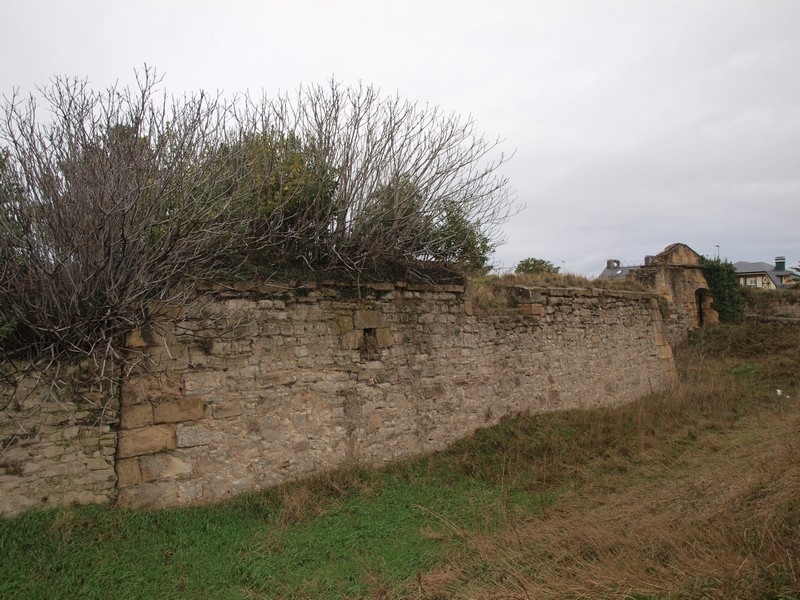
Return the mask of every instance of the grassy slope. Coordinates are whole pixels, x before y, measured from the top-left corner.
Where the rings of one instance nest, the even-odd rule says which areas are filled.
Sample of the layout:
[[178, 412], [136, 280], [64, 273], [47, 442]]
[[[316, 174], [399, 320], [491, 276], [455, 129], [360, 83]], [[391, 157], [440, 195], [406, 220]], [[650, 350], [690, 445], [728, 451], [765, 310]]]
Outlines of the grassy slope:
[[682, 353], [683, 384], [673, 394], [653, 397], [620, 408], [518, 418], [480, 432], [443, 453], [381, 471], [349, 470], [216, 506], [164, 511], [140, 512], [91, 507], [28, 513], [16, 519], [0, 519], [0, 598], [193, 598], [350, 597], [469, 598], [606, 597], [611, 598], [800, 597], [800, 400], [800, 328], [753, 325], [719, 328]]

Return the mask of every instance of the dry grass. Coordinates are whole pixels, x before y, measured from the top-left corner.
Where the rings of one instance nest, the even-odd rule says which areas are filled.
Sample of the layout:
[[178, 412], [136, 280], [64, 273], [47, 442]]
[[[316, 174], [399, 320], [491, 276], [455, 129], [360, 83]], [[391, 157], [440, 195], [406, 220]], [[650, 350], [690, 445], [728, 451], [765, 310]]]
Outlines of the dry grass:
[[[514, 597], [583, 598], [621, 598], [646, 595], [677, 597], [761, 597], [765, 587], [787, 587], [797, 590], [800, 546], [796, 538], [800, 508], [796, 505], [800, 492], [800, 448], [796, 443], [781, 447], [772, 434], [787, 434], [800, 424], [796, 420], [779, 432], [772, 431], [746, 448], [721, 448], [716, 461], [698, 455], [631, 483], [629, 475], [608, 475], [591, 479], [579, 491], [566, 496], [540, 518], [518, 520], [500, 535], [468, 537], [457, 558], [443, 567], [444, 577], [438, 569], [422, 582], [423, 597], [484, 598]], [[749, 475], [742, 480], [743, 466]]]
[[[503, 530], [489, 534], [449, 530], [453, 549], [447, 560], [408, 587], [416, 591], [404, 597], [420, 599], [449, 598], [800, 598], [800, 424], [798, 328], [780, 329], [750, 324], [701, 337], [679, 354], [684, 380], [672, 393], [613, 409], [520, 419], [518, 440], [500, 448], [503, 476], [511, 482], [526, 479], [529, 488], [561, 486], [560, 499], [539, 517], [526, 513], [511, 514]], [[498, 477], [489, 462], [472, 464], [476, 476]], [[467, 468], [475, 456], [466, 451], [460, 468]]]
[[318, 475], [259, 492], [243, 495], [232, 502], [256, 513], [269, 514], [272, 527], [278, 531], [284, 531], [296, 524], [305, 523], [324, 516], [334, 501], [354, 493], [364, 499], [371, 497], [378, 482], [369, 469], [358, 465], [348, 465], [335, 470], [323, 472]]

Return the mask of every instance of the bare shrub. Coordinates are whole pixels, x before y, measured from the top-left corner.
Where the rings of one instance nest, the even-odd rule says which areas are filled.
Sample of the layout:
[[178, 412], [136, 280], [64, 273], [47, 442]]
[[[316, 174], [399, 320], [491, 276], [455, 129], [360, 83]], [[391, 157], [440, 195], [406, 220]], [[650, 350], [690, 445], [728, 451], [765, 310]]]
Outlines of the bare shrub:
[[285, 217], [291, 219], [290, 227], [279, 228], [287, 239], [273, 246], [277, 262], [301, 263], [316, 269], [341, 268], [357, 272], [395, 262], [409, 267], [421, 260], [455, 263], [468, 268], [483, 267], [499, 236], [498, 225], [505, 221], [514, 207], [507, 179], [497, 173], [506, 159], [498, 150], [499, 141], [489, 141], [477, 132], [474, 122], [429, 106], [422, 106], [395, 96], [384, 97], [373, 87], [344, 88], [332, 82], [301, 89], [296, 97], [286, 96], [247, 103], [248, 109], [240, 114], [240, 121], [256, 133], [294, 141], [304, 156], [294, 166], [306, 171], [306, 196], [297, 198]]
[[98, 94], [78, 80], [57, 79], [41, 91], [53, 118], [41, 122], [35, 99], [10, 98], [0, 125], [0, 137], [7, 145], [6, 194], [0, 214], [0, 302], [3, 322], [16, 324], [3, 345], [7, 353], [51, 358], [63, 353], [116, 355], [115, 347], [125, 332], [140, 326], [148, 319], [151, 301], [175, 302], [191, 293], [191, 277], [211, 277], [223, 272], [231, 255], [241, 246], [245, 224], [236, 205], [242, 199], [231, 189], [239, 175], [216, 150], [226, 137], [226, 106], [217, 98], [202, 95], [171, 101], [157, 95], [158, 80], [152, 71], [144, 71], [137, 90], [113, 88]]

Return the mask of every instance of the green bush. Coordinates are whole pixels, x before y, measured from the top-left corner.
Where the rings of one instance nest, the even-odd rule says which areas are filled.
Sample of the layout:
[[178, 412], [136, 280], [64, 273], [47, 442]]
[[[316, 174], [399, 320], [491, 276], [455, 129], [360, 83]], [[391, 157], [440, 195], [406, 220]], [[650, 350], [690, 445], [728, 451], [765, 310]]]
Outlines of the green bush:
[[549, 261], [537, 258], [530, 257], [520, 261], [515, 268], [515, 273], [520, 274], [556, 274], [560, 272], [560, 267], [556, 267]]
[[739, 282], [735, 266], [727, 260], [717, 258], [713, 259], [702, 257], [701, 261], [704, 275], [708, 283], [713, 300], [712, 308], [719, 314], [720, 321], [724, 323], [737, 323], [743, 320], [745, 312], [745, 305], [743, 289]]

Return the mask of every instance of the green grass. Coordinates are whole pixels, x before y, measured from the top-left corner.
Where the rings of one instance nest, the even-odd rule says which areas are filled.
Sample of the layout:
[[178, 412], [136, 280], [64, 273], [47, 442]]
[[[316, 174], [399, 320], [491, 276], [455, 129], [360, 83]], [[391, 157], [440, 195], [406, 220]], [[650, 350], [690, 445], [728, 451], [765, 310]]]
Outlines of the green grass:
[[[220, 598], [287, 597], [332, 598], [363, 595], [378, 587], [396, 588], [412, 574], [430, 569], [441, 557], [443, 546], [454, 537], [454, 528], [486, 532], [501, 525], [510, 507], [532, 513], [551, 501], [552, 497], [499, 487], [476, 478], [429, 472], [426, 461], [378, 472], [363, 472], [345, 489], [326, 478], [250, 496], [220, 505], [148, 512], [94, 506], [30, 513], [0, 522], [0, 598], [108, 598], [112, 589], [115, 598]], [[302, 507], [295, 506], [300, 496]]]

